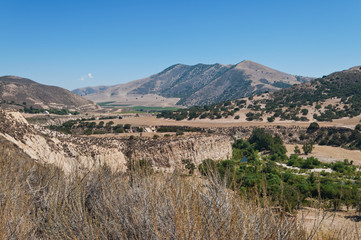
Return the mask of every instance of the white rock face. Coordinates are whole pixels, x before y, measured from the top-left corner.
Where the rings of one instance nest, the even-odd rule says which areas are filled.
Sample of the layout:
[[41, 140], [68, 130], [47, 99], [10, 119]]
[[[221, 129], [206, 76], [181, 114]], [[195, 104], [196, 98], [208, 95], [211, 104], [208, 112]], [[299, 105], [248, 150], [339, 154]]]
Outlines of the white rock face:
[[196, 136], [176, 138], [164, 140], [143, 139], [129, 140], [113, 138], [76, 137], [48, 130], [37, 126], [33, 127], [28, 124], [21, 114], [6, 112], [0, 110], [0, 136], [13, 143], [25, 152], [31, 158], [39, 162], [53, 164], [62, 169], [65, 173], [69, 174], [78, 171], [88, 171], [99, 167], [106, 164], [114, 171], [126, 171], [128, 162], [132, 160], [145, 160], [151, 163], [154, 168], [169, 171], [179, 168], [183, 168], [182, 160], [189, 159], [197, 166], [204, 160], [209, 158], [215, 160], [226, 159], [230, 157], [232, 152], [230, 138], [224, 135]]
[[213, 136], [194, 137], [184, 138], [172, 140], [168, 142], [160, 141], [154, 141], [151, 143], [143, 145], [146, 147], [136, 147], [131, 149], [129, 155], [128, 154], [129, 159], [142, 159], [151, 162], [154, 167], [161, 168], [168, 167], [170, 171], [177, 167], [182, 167], [182, 160], [190, 159], [197, 167], [204, 159], [222, 160], [230, 158], [232, 151], [231, 144], [229, 138], [224, 136]]

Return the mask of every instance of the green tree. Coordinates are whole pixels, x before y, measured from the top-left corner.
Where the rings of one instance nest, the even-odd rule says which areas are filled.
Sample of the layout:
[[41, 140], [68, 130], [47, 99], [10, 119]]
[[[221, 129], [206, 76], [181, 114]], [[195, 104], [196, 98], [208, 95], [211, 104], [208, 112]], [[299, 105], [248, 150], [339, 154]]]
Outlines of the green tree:
[[309, 109], [302, 109], [301, 112], [302, 110], [302, 115], [307, 115], [309, 111], [307, 110]]
[[316, 122], [312, 122], [307, 129], [307, 132], [312, 133], [316, 131], [320, 128], [318, 123]]
[[97, 127], [100, 128], [104, 127], [104, 121], [100, 121]]
[[106, 127], [109, 128], [115, 123], [112, 121], [110, 121], [106, 123]]
[[275, 121], [275, 117], [273, 116], [267, 118], [268, 122], [274, 122]]
[[294, 153], [298, 155], [301, 154], [300, 148], [296, 145], [294, 149]]
[[193, 175], [195, 168], [196, 168], [194, 163], [189, 159], [185, 159], [183, 160], [182, 161], [183, 165], [184, 163], [185, 169], [187, 169], [188, 170], [190, 175]]
[[203, 175], [205, 176], [209, 174], [214, 173], [216, 169], [216, 163], [211, 159], [207, 159], [203, 161], [198, 167], [199, 172]]
[[184, 132], [181, 130], [177, 130], [176, 133], [177, 136], [182, 135], [184, 135]]
[[308, 142], [304, 144], [303, 144], [302, 148], [305, 154], [307, 155], [312, 152], [312, 151], [314, 147], [312, 142]]
[[271, 135], [266, 133], [264, 129], [258, 128], [253, 130], [252, 134], [248, 140], [251, 144], [255, 144], [255, 149], [259, 150], [260, 151], [267, 150], [271, 150], [272, 146], [274, 143], [274, 141]]

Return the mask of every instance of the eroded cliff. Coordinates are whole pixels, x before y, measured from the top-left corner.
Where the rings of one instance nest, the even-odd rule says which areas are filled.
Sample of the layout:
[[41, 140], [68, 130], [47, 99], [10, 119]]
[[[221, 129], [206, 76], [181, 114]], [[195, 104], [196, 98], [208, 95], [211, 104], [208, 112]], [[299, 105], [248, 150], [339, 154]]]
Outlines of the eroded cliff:
[[155, 169], [166, 170], [172, 170], [176, 168], [182, 168], [182, 160], [187, 159], [191, 160], [195, 165], [208, 158], [217, 160], [230, 158], [232, 153], [231, 144], [231, 139], [226, 135], [214, 135], [173, 137], [169, 139], [150, 139], [146, 138], [132, 139], [81, 137], [77, 137], [48, 130], [38, 126], [30, 126], [20, 113], [14, 112], [6, 112], [0, 109], [0, 136], [14, 144], [31, 158], [39, 162], [54, 164], [62, 169], [67, 173], [78, 171], [87, 171], [105, 164], [115, 170], [126, 171], [128, 162], [132, 160], [147, 160]]

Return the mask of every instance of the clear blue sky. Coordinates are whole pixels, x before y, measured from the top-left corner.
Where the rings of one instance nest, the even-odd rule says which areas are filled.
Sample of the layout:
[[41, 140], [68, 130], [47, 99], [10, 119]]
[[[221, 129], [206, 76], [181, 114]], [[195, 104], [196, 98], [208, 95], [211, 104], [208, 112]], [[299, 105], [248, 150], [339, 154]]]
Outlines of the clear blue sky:
[[60, 86], [69, 89], [86, 86], [117, 84], [149, 76], [177, 63], [191, 64], [202, 63], [212, 63], [235, 64], [245, 59], [255, 61], [278, 70], [293, 74], [312, 76], [320, 76], [361, 64], [361, 1], [357, 0], [336, 1], [330, 0], [280, 0], [214, 1], [210, 0], [176, 1], [121, 1], [112, 1], [102, 0], [94, 1], [62, 0], [56, 1], [0, 0], [0, 75], [15, 75], [30, 78], [41, 83]]

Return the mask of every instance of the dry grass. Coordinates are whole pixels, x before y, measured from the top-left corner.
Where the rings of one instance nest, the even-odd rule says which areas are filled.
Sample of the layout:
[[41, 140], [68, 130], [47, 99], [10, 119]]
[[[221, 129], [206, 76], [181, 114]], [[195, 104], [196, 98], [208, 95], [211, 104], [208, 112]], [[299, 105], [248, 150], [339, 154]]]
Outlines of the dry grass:
[[[302, 157], [317, 157], [320, 161], [328, 163], [331, 162], [340, 161], [344, 161], [344, 159], [348, 159], [349, 161], [353, 161], [353, 164], [357, 166], [361, 165], [361, 151], [359, 150], [350, 150], [339, 147], [315, 145], [313, 150], [311, 154], [306, 155], [302, 155]], [[294, 149], [297, 144], [285, 144], [287, 151], [287, 155], [290, 155], [294, 153]], [[302, 145], [298, 144], [298, 148], [302, 149]]]
[[[308, 239], [315, 238], [318, 229], [307, 234], [300, 222], [293, 216], [277, 212], [267, 204], [267, 199], [262, 201], [255, 197], [243, 197], [238, 193], [227, 189], [225, 184], [215, 175], [211, 175], [204, 179], [193, 177], [186, 177], [176, 173], [172, 174], [150, 173], [143, 171], [133, 171], [129, 173], [113, 173], [106, 167], [82, 176], [73, 175], [72, 177], [65, 176], [61, 171], [51, 166], [43, 166], [32, 161], [19, 159], [19, 155], [5, 148], [0, 148], [0, 239]], [[326, 239], [335, 237], [334, 233], [325, 233]]]

